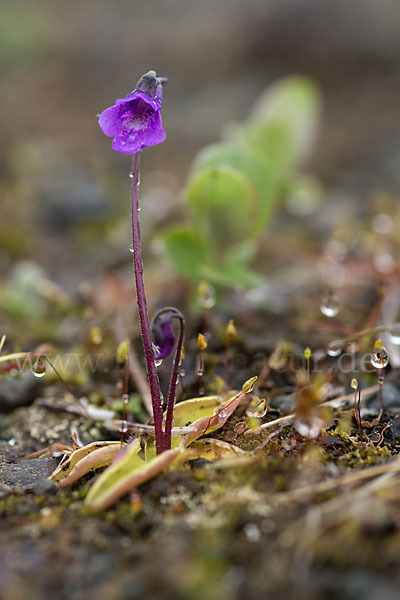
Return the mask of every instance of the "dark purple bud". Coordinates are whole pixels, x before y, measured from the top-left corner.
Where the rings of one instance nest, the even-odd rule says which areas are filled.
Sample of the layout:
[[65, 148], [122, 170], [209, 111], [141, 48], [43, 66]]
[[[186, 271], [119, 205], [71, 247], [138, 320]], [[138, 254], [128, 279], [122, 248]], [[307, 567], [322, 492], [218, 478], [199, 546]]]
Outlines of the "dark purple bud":
[[135, 91], [141, 91], [147, 94], [153, 98], [156, 96], [157, 88], [157, 84], [158, 84], [155, 71], [149, 71], [141, 77], [136, 86]]
[[173, 351], [176, 340], [176, 336], [172, 324], [173, 319], [177, 319], [183, 321], [183, 316], [177, 309], [170, 307], [161, 310], [154, 316], [151, 326], [151, 330], [154, 344], [158, 348], [158, 352], [154, 360], [160, 360], [169, 356]]

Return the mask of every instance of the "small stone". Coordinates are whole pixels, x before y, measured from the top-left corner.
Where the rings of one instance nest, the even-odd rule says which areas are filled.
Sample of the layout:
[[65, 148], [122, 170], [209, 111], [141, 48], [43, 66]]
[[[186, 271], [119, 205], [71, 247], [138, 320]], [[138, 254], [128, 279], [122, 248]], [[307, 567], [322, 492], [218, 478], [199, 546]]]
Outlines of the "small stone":
[[46, 478], [41, 477], [33, 484], [31, 488], [31, 492], [35, 495], [39, 496], [49, 494], [53, 494], [57, 492], [57, 487], [54, 482]]
[[0, 412], [8, 412], [22, 406], [27, 406], [33, 403], [42, 387], [41, 383], [37, 378], [33, 377], [31, 372], [26, 371], [18, 378], [9, 377], [1, 381], [0, 392]]
[[279, 394], [271, 397], [270, 404], [271, 408], [279, 409], [284, 413], [289, 413], [294, 411], [296, 403], [295, 396], [294, 394]]

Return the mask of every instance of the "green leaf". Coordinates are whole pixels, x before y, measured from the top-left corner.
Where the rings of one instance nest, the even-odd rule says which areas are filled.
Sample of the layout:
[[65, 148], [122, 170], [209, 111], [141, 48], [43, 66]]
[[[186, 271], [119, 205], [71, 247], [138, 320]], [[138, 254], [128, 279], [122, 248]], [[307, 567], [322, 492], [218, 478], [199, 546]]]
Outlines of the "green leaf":
[[272, 166], [267, 161], [264, 153], [255, 147], [245, 146], [240, 143], [221, 143], [211, 145], [201, 151], [195, 161], [194, 168], [195, 173], [205, 168], [218, 168], [231, 169], [245, 176], [255, 191], [254, 198], [256, 202], [252, 225], [255, 234], [259, 234], [268, 222], [273, 212], [277, 199], [277, 177]]
[[125, 446], [112, 463], [96, 480], [94, 484], [89, 491], [84, 503], [94, 510], [104, 510], [113, 504], [123, 496], [158, 474], [163, 470], [170, 467], [186, 453], [190, 453], [180, 448], [176, 448], [166, 451], [150, 460], [145, 461], [138, 456], [140, 449], [140, 441], [136, 439], [127, 446]]
[[319, 90], [313, 82], [306, 77], [294, 76], [280, 80], [268, 87], [258, 100], [253, 111], [250, 122], [255, 126], [260, 126], [261, 122], [268, 123], [279, 123], [286, 126], [293, 135], [296, 147], [296, 156], [299, 161], [308, 153], [315, 138], [321, 102]]
[[256, 254], [257, 246], [256, 240], [252, 239], [251, 240], [247, 240], [241, 244], [236, 245], [233, 247], [227, 250], [226, 255], [225, 253], [224, 261], [233, 263], [237, 262], [245, 266], [251, 263], [254, 259]]
[[241, 142], [251, 148], [255, 149], [264, 156], [266, 162], [272, 169], [277, 179], [283, 178], [294, 165], [296, 158], [296, 141], [292, 132], [287, 124], [275, 122], [268, 123], [260, 122], [252, 123], [243, 128], [240, 134]]
[[217, 285], [229, 286], [246, 289], [256, 287], [263, 282], [262, 276], [248, 268], [247, 266], [239, 263], [231, 263], [228, 262], [217, 268], [205, 267], [203, 270], [204, 277], [209, 281]]
[[210, 250], [206, 243], [198, 236], [183, 226], [178, 226], [168, 229], [164, 235], [164, 242], [167, 253], [174, 264], [179, 274], [193, 281], [198, 282], [203, 278], [202, 273], [203, 266], [210, 261]]
[[253, 288], [262, 284], [264, 279], [262, 275], [252, 270], [245, 265], [237, 261], [232, 261], [230, 256], [228, 257], [224, 264], [223, 269], [224, 276], [228, 282], [228, 278], [232, 283], [232, 285], [243, 288]]
[[246, 176], [240, 172], [233, 169], [223, 168], [209, 168], [201, 170], [190, 182], [187, 192], [188, 200], [194, 226], [202, 238], [208, 240], [212, 245], [217, 257], [223, 255], [227, 248], [244, 240], [251, 235], [254, 227], [256, 202], [256, 195], [254, 189]]

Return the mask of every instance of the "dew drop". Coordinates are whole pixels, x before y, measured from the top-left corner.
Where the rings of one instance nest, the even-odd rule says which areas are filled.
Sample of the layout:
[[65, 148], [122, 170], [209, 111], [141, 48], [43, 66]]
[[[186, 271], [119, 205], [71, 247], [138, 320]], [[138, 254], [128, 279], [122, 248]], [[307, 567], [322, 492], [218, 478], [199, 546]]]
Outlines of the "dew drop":
[[132, 244], [129, 248], [129, 251], [132, 253], [134, 253], [134, 249]]
[[392, 219], [389, 215], [381, 213], [383, 214], [377, 214], [373, 219], [372, 223], [374, 228], [376, 232], [382, 235], [387, 235], [392, 230], [393, 224]]
[[371, 358], [371, 363], [374, 368], [379, 369], [385, 368], [388, 365], [389, 361], [389, 356], [387, 351], [386, 348], [382, 347], [376, 352], [372, 353]]
[[390, 341], [391, 342], [396, 345], [400, 345], [400, 324], [395, 324], [392, 328], [388, 330], [387, 335]]
[[250, 402], [246, 408], [246, 415], [251, 418], [262, 418], [267, 412], [267, 404], [265, 399], [261, 399], [261, 400], [257, 397], [250, 401]]
[[215, 289], [212, 285], [205, 282], [201, 282], [198, 287], [197, 292], [197, 303], [200, 308], [205, 309], [210, 309], [214, 307], [216, 303], [216, 293]]
[[40, 378], [45, 376], [46, 372], [46, 366], [44, 362], [39, 358], [35, 363], [32, 368], [32, 372], [35, 377]]
[[160, 349], [157, 345], [153, 343], [152, 345], [154, 358], [154, 363], [157, 368], [162, 365], [162, 359], [156, 357], [160, 354]]
[[375, 255], [374, 260], [374, 266], [379, 272], [387, 274], [391, 273], [395, 270], [397, 266], [396, 259], [388, 252], [380, 252]]
[[120, 432], [122, 433], [126, 433], [128, 430], [128, 426], [126, 421], [124, 420], [121, 421], [121, 425]]
[[325, 316], [331, 318], [336, 316], [339, 312], [340, 304], [338, 300], [334, 296], [328, 295], [330, 296], [325, 296], [322, 300], [320, 308], [321, 313]]
[[342, 345], [337, 342], [333, 342], [328, 345], [328, 346], [326, 351], [328, 355], [332, 357], [336, 357], [338, 356], [342, 353], [343, 349]]
[[128, 404], [129, 400], [129, 394], [123, 394], [122, 398], [123, 402], [124, 405], [126, 406]]
[[132, 171], [130, 171], [129, 174], [129, 178], [132, 179], [133, 179], [134, 175]]
[[259, 378], [256, 376], [251, 378], [244, 383], [242, 387], [242, 393], [247, 394], [252, 392], [256, 381]]
[[260, 539], [261, 538], [261, 534], [259, 529], [256, 525], [252, 523], [248, 523], [244, 528], [244, 532], [249, 542], [257, 543]]
[[302, 436], [309, 439], [315, 439], [319, 435], [324, 424], [324, 421], [318, 417], [314, 417], [306, 420], [299, 419], [295, 419], [294, 426], [298, 433]]
[[204, 372], [204, 370], [199, 368], [197, 371], [197, 376], [199, 377], [203, 376]]
[[228, 409], [224, 407], [225, 408], [220, 409], [217, 414], [221, 418], [226, 418], [228, 415]]
[[179, 374], [181, 378], [185, 377], [185, 369], [183, 368], [181, 368]]

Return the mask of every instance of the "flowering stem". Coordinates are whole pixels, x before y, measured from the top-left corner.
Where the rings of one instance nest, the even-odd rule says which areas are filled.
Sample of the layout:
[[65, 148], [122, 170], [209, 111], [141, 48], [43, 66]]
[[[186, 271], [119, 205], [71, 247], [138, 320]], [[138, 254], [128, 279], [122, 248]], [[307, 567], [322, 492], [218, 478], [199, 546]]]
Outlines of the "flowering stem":
[[162, 426], [163, 414], [161, 405], [160, 390], [159, 383], [154, 358], [153, 348], [148, 319], [147, 306], [143, 278], [143, 265], [141, 257], [140, 238], [139, 211], [138, 189], [139, 177], [139, 153], [133, 154], [132, 173], [132, 233], [134, 270], [138, 309], [142, 336], [142, 340], [144, 348], [147, 373], [150, 389], [152, 403], [155, 434], [156, 451], [159, 455], [163, 450], [163, 433]]
[[168, 399], [166, 421], [164, 435], [164, 450], [168, 450], [171, 449], [171, 434], [173, 422], [173, 412], [175, 400], [176, 386], [179, 371], [181, 362], [181, 356], [184, 334], [184, 317], [178, 312], [173, 316], [178, 319], [180, 328], [178, 342], [176, 348], [174, 363], [170, 383], [168, 395]]

